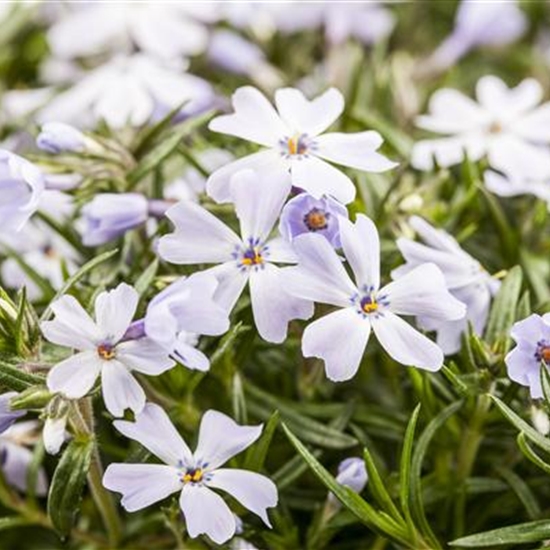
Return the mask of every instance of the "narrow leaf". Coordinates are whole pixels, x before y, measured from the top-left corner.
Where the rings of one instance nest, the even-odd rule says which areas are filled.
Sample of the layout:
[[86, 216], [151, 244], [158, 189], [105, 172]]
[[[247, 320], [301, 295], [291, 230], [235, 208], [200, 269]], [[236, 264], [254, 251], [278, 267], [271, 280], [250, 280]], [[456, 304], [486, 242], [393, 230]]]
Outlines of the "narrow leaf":
[[460, 538], [449, 543], [452, 546], [458, 546], [470, 548], [491, 547], [498, 545], [537, 542], [550, 538], [550, 520], [540, 520], [492, 530]]

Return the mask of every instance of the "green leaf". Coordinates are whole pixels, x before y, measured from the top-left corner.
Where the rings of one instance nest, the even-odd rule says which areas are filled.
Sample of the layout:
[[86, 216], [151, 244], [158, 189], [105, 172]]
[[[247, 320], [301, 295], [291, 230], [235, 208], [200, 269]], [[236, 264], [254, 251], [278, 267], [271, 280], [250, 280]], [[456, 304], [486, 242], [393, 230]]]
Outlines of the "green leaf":
[[66, 449], [55, 471], [49, 491], [48, 502], [48, 514], [56, 530], [64, 536], [70, 533], [75, 517], [78, 512], [83, 491], [91, 461], [94, 444], [92, 439], [86, 440], [73, 440]]
[[276, 429], [279, 424], [279, 420], [280, 416], [278, 411], [274, 411], [264, 428], [261, 437], [254, 446], [250, 448], [246, 455], [244, 463], [244, 469], [258, 472], [262, 470]]
[[545, 472], [550, 475], [550, 464], [545, 461], [535, 453], [533, 449], [529, 445], [525, 433], [521, 432], [517, 438], [517, 443], [523, 455], [530, 461]]
[[45, 378], [43, 377], [28, 373], [14, 365], [8, 364], [10, 363], [0, 362], [0, 385], [5, 386], [7, 389], [20, 392], [26, 390], [32, 386], [44, 384]]
[[412, 414], [406, 430], [400, 462], [400, 487], [399, 492], [401, 507], [410, 530], [413, 534], [415, 531], [410, 509], [411, 468], [414, 439], [416, 427], [421, 407], [421, 404], [418, 404]]
[[524, 506], [530, 519], [538, 519], [541, 515], [541, 511], [540, 506], [535, 496], [525, 481], [514, 472], [508, 468], [500, 467], [497, 470], [499, 474], [503, 477], [515, 493]]
[[519, 524], [498, 529], [491, 530], [457, 539], [449, 543], [452, 546], [459, 546], [471, 548], [488, 547], [492, 547], [498, 545], [537, 542], [550, 538], [550, 520], [540, 520], [531, 522]]
[[509, 271], [503, 282], [494, 300], [491, 310], [485, 334], [485, 338], [490, 345], [494, 348], [498, 347], [502, 353], [507, 353], [510, 343], [509, 332], [516, 318], [516, 310], [520, 295], [523, 276], [520, 266], [516, 266]]
[[18, 516], [10, 516], [6, 517], [0, 518], [0, 531], [6, 530], [19, 527], [31, 525], [34, 524], [32, 520]]
[[157, 273], [159, 265], [159, 261], [157, 257], [146, 269], [139, 277], [135, 282], [134, 287], [138, 293], [140, 297], [144, 295], [146, 291], [150, 288]]
[[54, 302], [63, 295], [88, 273], [94, 269], [97, 266], [114, 256], [118, 251], [118, 249], [114, 249], [103, 253], [84, 264], [77, 272], [72, 275], [58, 291], [50, 303], [50, 304], [45, 310], [40, 318], [41, 322], [49, 319], [50, 315], [52, 314], [51, 305]]
[[545, 401], [550, 407], [550, 373], [544, 361], [541, 361], [540, 373], [541, 383], [542, 388]]
[[529, 424], [522, 419], [502, 401], [497, 396], [490, 395], [490, 397], [495, 403], [502, 413], [510, 423], [516, 427], [519, 431], [524, 433], [527, 438], [534, 444], [548, 453], [550, 453], [550, 440], [542, 435]]

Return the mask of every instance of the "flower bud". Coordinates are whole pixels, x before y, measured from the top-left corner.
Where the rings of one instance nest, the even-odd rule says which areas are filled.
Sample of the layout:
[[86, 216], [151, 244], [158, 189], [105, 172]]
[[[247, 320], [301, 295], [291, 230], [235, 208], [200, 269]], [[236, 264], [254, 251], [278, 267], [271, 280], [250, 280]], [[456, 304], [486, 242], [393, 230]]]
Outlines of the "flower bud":
[[43, 125], [36, 141], [38, 147], [42, 150], [52, 154], [57, 154], [65, 152], [73, 152], [80, 153], [88, 150], [88, 143], [92, 141], [88, 138], [80, 131], [73, 127], [67, 124], [59, 122], [50, 122]]
[[0, 433], [1, 433], [8, 429], [17, 419], [26, 414], [26, 411], [20, 411], [22, 410], [15, 411], [11, 409], [10, 401], [15, 397], [17, 397], [17, 392], [8, 392], [0, 395]]

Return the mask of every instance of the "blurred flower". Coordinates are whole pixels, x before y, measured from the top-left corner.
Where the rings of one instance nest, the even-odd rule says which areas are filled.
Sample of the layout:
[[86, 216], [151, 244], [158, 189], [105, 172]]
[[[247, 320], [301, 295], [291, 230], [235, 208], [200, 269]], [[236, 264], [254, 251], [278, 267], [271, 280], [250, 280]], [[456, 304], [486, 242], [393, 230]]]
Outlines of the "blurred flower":
[[357, 190], [350, 178], [324, 160], [361, 170], [381, 173], [397, 165], [376, 151], [384, 141], [376, 131], [347, 134], [331, 133], [320, 135], [343, 113], [344, 99], [341, 93], [333, 88], [311, 101], [305, 98], [301, 91], [291, 88], [280, 89], [275, 93], [276, 111], [259, 89], [247, 86], [238, 89], [232, 97], [235, 113], [216, 117], [210, 122], [209, 128], [214, 131], [239, 137], [259, 144], [268, 148], [238, 160], [214, 172], [207, 181], [207, 192], [217, 202], [230, 202], [230, 180], [234, 173], [245, 168], [251, 168], [264, 172], [280, 169], [290, 170], [293, 185], [306, 191], [317, 199], [325, 195], [332, 196], [346, 205], [354, 199]]
[[287, 173], [279, 171], [260, 176], [251, 170], [242, 170], [234, 175], [231, 182], [232, 197], [240, 224], [241, 233], [240, 237], [207, 210], [189, 201], [182, 201], [168, 210], [167, 215], [175, 226], [175, 232], [160, 239], [158, 248], [160, 256], [166, 261], [177, 264], [221, 263], [207, 271], [217, 277], [219, 284], [214, 297], [228, 312], [232, 309], [249, 281], [253, 315], [259, 334], [267, 341], [280, 343], [286, 339], [288, 321], [297, 318], [307, 319], [313, 312], [311, 303], [287, 294], [279, 279], [279, 268], [272, 262], [291, 263], [296, 260], [289, 244], [280, 238], [268, 240], [290, 189], [290, 181]]
[[550, 433], [550, 419], [547, 413], [541, 408], [532, 405], [530, 410], [532, 423], [536, 430], [543, 435], [546, 436]]
[[245, 470], [220, 468], [226, 462], [252, 444], [261, 434], [262, 426], [241, 426], [224, 414], [210, 409], [203, 415], [200, 427], [197, 447], [194, 454], [178, 433], [165, 412], [156, 404], [148, 403], [133, 423], [125, 421], [117, 421], [113, 424], [123, 435], [137, 441], [167, 465], [121, 463], [109, 465], [102, 481], [107, 489], [122, 493], [121, 505], [129, 512], [139, 510], [181, 491], [179, 502], [185, 518], [187, 531], [192, 539], [204, 533], [218, 544], [223, 544], [235, 534], [236, 526], [235, 517], [225, 502], [213, 489], [220, 489], [227, 492], [243, 506], [258, 516], [270, 527], [267, 509], [276, 506], [278, 499], [277, 489], [274, 483], [263, 475]]
[[519, 171], [516, 173], [511, 173], [504, 175], [494, 171], [489, 170], [484, 172], [484, 183], [486, 188], [492, 192], [502, 197], [509, 197], [527, 194], [532, 195], [546, 202], [550, 210], [550, 175], [544, 179], [530, 178]]
[[386, 352], [397, 362], [432, 371], [440, 369], [443, 363], [443, 353], [438, 346], [403, 320], [400, 316], [427, 316], [445, 320], [461, 319], [465, 314], [465, 306], [447, 291], [443, 275], [438, 267], [432, 263], [422, 264], [394, 282], [380, 288], [380, 246], [378, 233], [372, 221], [364, 215], [358, 214], [355, 224], [344, 218], [339, 218], [340, 234], [344, 253], [355, 275], [355, 284], [349, 277], [338, 255], [325, 238], [311, 233], [296, 238], [292, 244], [299, 258], [298, 266], [283, 270], [283, 287], [296, 297], [336, 306], [340, 309], [321, 318], [308, 325], [303, 334], [302, 351], [305, 357], [317, 357], [324, 360], [326, 374], [332, 381], [343, 381], [352, 378], [358, 369], [372, 329]]
[[26, 411], [22, 410], [17, 410], [13, 411], [10, 407], [10, 401], [19, 394], [16, 392], [8, 392], [0, 395], [0, 434], [6, 431], [17, 419], [26, 414]]
[[429, 108], [430, 114], [417, 117], [417, 127], [448, 136], [442, 138], [418, 141], [413, 148], [411, 162], [416, 169], [432, 170], [434, 158], [439, 166], [447, 167], [462, 162], [466, 156], [474, 162], [487, 155], [490, 166], [505, 173], [519, 173], [535, 178], [542, 178], [550, 175], [550, 156], [547, 151], [550, 140], [550, 102], [539, 106], [543, 95], [542, 87], [536, 80], [526, 79], [510, 90], [503, 81], [493, 76], [485, 76], [478, 81], [476, 88], [477, 103], [456, 90], [442, 89], [435, 92], [430, 100]]
[[[34, 455], [26, 446], [36, 443], [38, 423], [35, 421], [27, 421], [14, 424], [0, 436], [0, 469], [8, 484], [25, 493], [29, 490], [28, 481], [28, 475], [29, 469], [34, 460]], [[46, 496], [48, 489], [48, 484], [44, 468], [40, 467], [37, 472], [36, 483], [34, 489], [34, 493], [38, 496]]]
[[80, 351], [57, 364], [48, 373], [47, 384], [50, 391], [57, 392], [70, 399], [82, 398], [91, 390], [97, 378], [101, 375], [103, 397], [107, 408], [113, 416], [122, 416], [126, 408], [131, 408], [137, 415], [145, 406], [145, 394], [130, 372], [134, 370], [147, 375], [158, 375], [175, 366], [164, 349], [147, 338], [129, 341], [121, 341], [131, 322], [137, 308], [139, 298], [137, 292], [127, 284], [121, 283], [115, 290], [101, 292], [95, 300], [95, 322], [73, 296], [66, 295], [53, 302], [51, 308], [55, 315], [54, 320], [42, 322], [41, 328], [46, 339], [56, 344]]
[[330, 197], [324, 197], [317, 199], [305, 193], [300, 193], [286, 204], [283, 209], [280, 217], [279, 230], [281, 234], [287, 241], [291, 241], [299, 235], [310, 232], [322, 234], [336, 249], [341, 246], [339, 234], [338, 221], [338, 216], [348, 217], [348, 212], [345, 206]]
[[360, 493], [366, 485], [368, 478], [364, 460], [360, 458], [352, 457], [344, 460], [339, 464], [338, 473], [335, 480], [342, 485], [348, 487], [357, 493]]
[[521, 385], [530, 387], [531, 398], [542, 398], [543, 394], [540, 376], [541, 376], [541, 365], [550, 366], [550, 312], [542, 316], [534, 314], [514, 324], [510, 333], [517, 345], [514, 349], [507, 354], [505, 361], [509, 378]]
[[59, 121], [73, 124], [80, 127], [93, 125], [102, 119], [112, 128], [119, 129], [128, 124], [132, 126], [141, 126], [152, 119], [161, 117], [180, 105], [185, 104], [181, 112], [185, 116], [195, 114], [209, 107], [214, 99], [214, 93], [210, 84], [201, 78], [169, 69], [153, 59], [142, 54], [136, 54], [126, 57], [120, 56], [91, 71], [71, 88], [61, 93], [37, 114], [39, 122]]
[[226, 311], [214, 301], [213, 297], [218, 286], [218, 281], [214, 276], [203, 273], [197, 273], [187, 278], [183, 277], [169, 286], [153, 298], [148, 306], [144, 321], [144, 333], [167, 351], [172, 357], [185, 366], [191, 369], [206, 371], [210, 366], [208, 358], [191, 344], [201, 334], [214, 336], [222, 334], [229, 329], [229, 319]]
[[39, 169], [21, 157], [5, 150], [0, 150], [0, 233], [19, 231], [37, 209], [44, 190], [44, 179]]
[[95, 143], [81, 132], [75, 128], [67, 124], [59, 122], [50, 122], [43, 125], [36, 141], [38, 147], [45, 151], [53, 154], [57, 154], [67, 152], [83, 152]]
[[407, 263], [391, 272], [393, 277], [398, 279], [424, 263], [430, 262], [438, 266], [443, 274], [447, 288], [454, 297], [466, 305], [466, 316], [460, 320], [444, 321], [424, 316], [418, 318], [418, 322], [425, 330], [437, 331], [437, 342], [446, 355], [456, 353], [461, 348], [461, 337], [470, 321], [476, 334], [483, 334], [490, 308], [491, 300], [500, 287], [500, 282], [489, 274], [477, 260], [463, 250], [454, 238], [443, 230], [436, 229], [424, 220], [415, 216], [409, 220], [410, 225], [426, 244], [422, 244], [405, 238], [398, 239], [397, 245]]
[[467, 0], [462, 0], [456, 13], [454, 30], [448, 38], [441, 44], [427, 61], [427, 65], [441, 71], [453, 65], [470, 50], [479, 46], [502, 46], [515, 41], [527, 30], [527, 19], [518, 6], [516, 0], [511, 0], [504, 2], [474, 2]]
[[57, 23], [51, 26], [47, 34], [48, 41], [54, 56], [64, 58], [76, 58], [101, 54], [108, 51], [113, 52], [130, 51], [136, 46], [142, 51], [167, 59], [182, 56], [195, 55], [204, 51], [207, 43], [208, 33], [201, 19], [211, 20], [213, 9], [187, 3], [161, 3], [151, 2], [129, 3], [99, 3], [91, 2], [84, 6], [71, 4], [71, 11]]

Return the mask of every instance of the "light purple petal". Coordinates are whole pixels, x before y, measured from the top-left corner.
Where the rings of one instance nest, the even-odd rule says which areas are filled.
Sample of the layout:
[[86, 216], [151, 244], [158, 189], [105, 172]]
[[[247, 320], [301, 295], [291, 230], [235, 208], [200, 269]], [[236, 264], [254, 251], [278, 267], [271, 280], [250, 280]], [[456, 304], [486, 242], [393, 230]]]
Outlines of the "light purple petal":
[[149, 338], [139, 338], [141, 339], [122, 342], [116, 346], [116, 356], [117, 360], [130, 369], [149, 375], [158, 375], [172, 368], [175, 364], [169, 357], [167, 351]]
[[95, 303], [95, 313], [97, 323], [106, 341], [114, 344], [120, 340], [128, 328], [131, 323], [137, 308], [139, 297], [137, 291], [132, 287], [125, 283], [121, 283], [116, 289], [100, 293], [97, 297]]
[[107, 409], [113, 416], [120, 417], [124, 415], [124, 411], [129, 407], [136, 414], [140, 413], [145, 405], [146, 399], [145, 393], [139, 384], [126, 367], [116, 359], [106, 361], [102, 369], [102, 390], [104, 402]]

